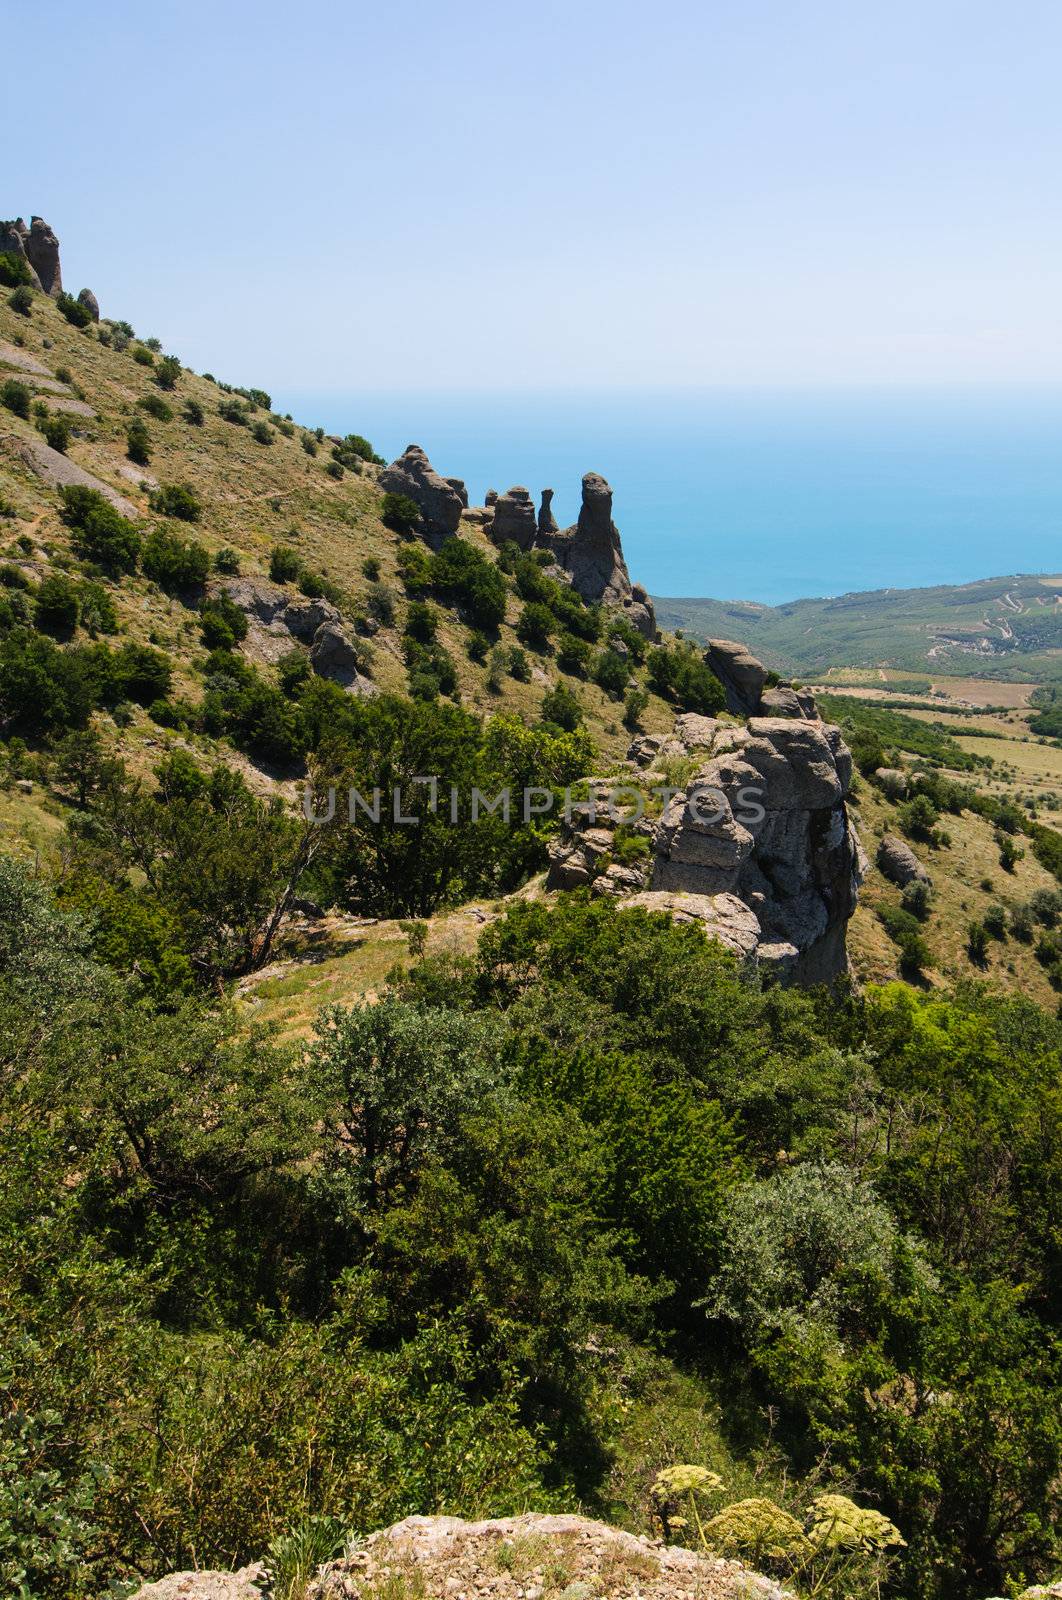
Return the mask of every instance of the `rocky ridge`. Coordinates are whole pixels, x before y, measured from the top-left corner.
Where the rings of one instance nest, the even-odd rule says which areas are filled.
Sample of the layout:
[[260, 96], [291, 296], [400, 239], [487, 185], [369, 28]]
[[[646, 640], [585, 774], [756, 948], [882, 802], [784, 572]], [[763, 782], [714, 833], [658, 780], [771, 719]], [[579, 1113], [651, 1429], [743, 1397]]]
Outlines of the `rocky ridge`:
[[[730, 641], [710, 641], [704, 657], [721, 678], [734, 711], [729, 717], [679, 716], [671, 736], [641, 735], [633, 740], [627, 755], [641, 787], [663, 800], [659, 817], [644, 816], [609, 784], [617, 798], [574, 806], [551, 847], [547, 890], [588, 886], [595, 896], [611, 895], [624, 905], [667, 911], [678, 920], [700, 922], [711, 937], [785, 983], [831, 982], [847, 970], [846, 930], [868, 862], [846, 808], [853, 763], [838, 727], [821, 721], [813, 697], [784, 686], [767, 687], [765, 669], [745, 648]], [[675, 760], [695, 766], [689, 778], [670, 786], [667, 771]], [[627, 848], [620, 846], [619, 828], [627, 835]]]
[[457, 533], [462, 520], [483, 527], [497, 546], [511, 540], [523, 551], [546, 550], [552, 553], [558, 575], [567, 581], [586, 599], [622, 611], [632, 625], [647, 638], [656, 638], [656, 623], [652, 603], [643, 586], [631, 584], [618, 530], [612, 518], [613, 489], [600, 474], [589, 472], [582, 479], [582, 505], [577, 523], [560, 531], [551, 508], [553, 489], [543, 489], [538, 514], [529, 490], [517, 485], [500, 495], [491, 490], [483, 507], [470, 507], [464, 481], [440, 476], [421, 447], [412, 443], [396, 460], [380, 472], [378, 482], [383, 491], [404, 494], [416, 504], [423, 520], [424, 537], [435, 546]]

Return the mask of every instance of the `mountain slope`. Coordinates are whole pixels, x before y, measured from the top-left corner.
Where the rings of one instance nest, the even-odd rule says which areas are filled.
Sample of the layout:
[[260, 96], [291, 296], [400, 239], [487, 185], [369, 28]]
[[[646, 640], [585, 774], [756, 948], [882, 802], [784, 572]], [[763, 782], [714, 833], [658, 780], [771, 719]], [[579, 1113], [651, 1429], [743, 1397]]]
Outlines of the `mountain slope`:
[[750, 602], [656, 597], [657, 617], [662, 627], [684, 630], [694, 638], [742, 637], [771, 668], [816, 679], [833, 667], [886, 667], [909, 672], [951, 672], [1003, 679], [1062, 680], [1062, 578], [1017, 575], [988, 579], [966, 585], [856, 592], [835, 597], [807, 598], [774, 608]]

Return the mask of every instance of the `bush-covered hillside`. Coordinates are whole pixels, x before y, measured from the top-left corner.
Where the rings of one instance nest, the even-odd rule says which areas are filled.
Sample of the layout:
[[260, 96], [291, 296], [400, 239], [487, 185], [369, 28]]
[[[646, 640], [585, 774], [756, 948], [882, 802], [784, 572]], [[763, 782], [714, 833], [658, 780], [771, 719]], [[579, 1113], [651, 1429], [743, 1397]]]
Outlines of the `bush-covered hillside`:
[[722, 1478], [728, 1501], [759, 1494], [798, 1513], [831, 1488], [887, 1514], [905, 1536], [885, 1592], [908, 1596], [983, 1596], [1056, 1569], [1062, 1385], [1058, 1343], [1059, 1023], [1021, 999], [999, 1000], [973, 986], [924, 998], [901, 984], [862, 996], [761, 992], [694, 929], [580, 900], [517, 907], [483, 934], [475, 956], [422, 958], [372, 1004], [323, 1012], [308, 1049], [278, 1046], [208, 999], [121, 976], [91, 954], [90, 934], [23, 866], [0, 864], [0, 1004], [4, 1009], [0, 1317], [7, 1362], [0, 1440], [0, 1561], [34, 1596], [100, 1595], [115, 1578], [246, 1560], [311, 1513], [363, 1531], [419, 1510], [484, 1514], [578, 1506], [648, 1529], [659, 1469], [697, 1462]]
[[[976, 786], [988, 771], [941, 730], [894, 712], [837, 707], [851, 725], [868, 846], [888, 824], [961, 881], [987, 839], [1005, 897], [991, 918], [982, 881], [962, 967], [950, 947], [958, 895], [874, 890], [866, 913], [904, 981], [807, 993], [768, 988], [700, 930], [579, 892], [545, 897], [537, 880], [552, 822], [539, 815], [447, 814], [429, 788], [559, 792], [615, 765], [635, 730], [669, 731], [676, 711], [719, 712], [723, 693], [698, 651], [673, 639], [651, 645], [609, 611], [586, 605], [537, 558], [490, 545], [474, 523], [433, 551], [401, 498], [382, 496], [368, 439], [331, 440], [272, 411], [269, 394], [193, 375], [149, 340], [29, 292], [0, 313], [0, 945], [0, 1589], [33, 1600], [112, 1600], [156, 1575], [331, 1545], [413, 1514], [581, 1510], [760, 1565], [801, 1596], [982, 1600], [1058, 1574], [1062, 1436], [1059, 1256], [1062, 1113], [1058, 835], [1027, 807]], [[345, 826], [319, 827], [296, 802], [305, 783], [317, 815], [336, 793], [401, 790], [414, 824], [356, 807]], [[318, 604], [339, 615], [346, 683], [305, 642]], [[999, 947], [1036, 961], [1044, 1007], [1000, 989]], [[647, 838], [621, 826], [610, 844], [621, 864], [646, 855]], [[286, 984], [300, 1015], [274, 1031], [270, 1002]], [[663, 756], [668, 781], [685, 786], [697, 759]], [[901, 795], [874, 775], [885, 760], [906, 763]], [[861, 1507], [822, 1530], [831, 1494]], [[350, 962], [360, 983], [331, 991], [334, 968]]]

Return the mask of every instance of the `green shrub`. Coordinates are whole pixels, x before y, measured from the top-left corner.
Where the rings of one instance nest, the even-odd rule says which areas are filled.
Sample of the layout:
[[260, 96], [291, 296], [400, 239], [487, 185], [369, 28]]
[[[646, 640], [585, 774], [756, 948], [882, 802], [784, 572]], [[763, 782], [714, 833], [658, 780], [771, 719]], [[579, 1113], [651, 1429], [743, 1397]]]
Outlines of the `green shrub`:
[[970, 958], [976, 965], [984, 965], [987, 959], [989, 936], [983, 924], [972, 920], [968, 925], [967, 932], [966, 948]]
[[34, 293], [31, 287], [27, 284], [19, 284], [8, 298], [8, 304], [12, 310], [19, 314], [27, 317], [31, 315]]
[[529, 682], [531, 678], [531, 667], [526, 654], [519, 646], [513, 646], [508, 655], [508, 671], [515, 680], [522, 682]]
[[421, 514], [419, 508], [412, 499], [404, 495], [388, 492], [382, 498], [380, 508], [380, 518], [384, 525], [393, 531], [406, 535], [410, 534], [421, 525]]
[[904, 886], [901, 896], [902, 909], [922, 923], [928, 917], [931, 906], [932, 893], [930, 885], [923, 880], [916, 879]]
[[278, 545], [271, 550], [269, 571], [271, 580], [277, 583], [295, 582], [302, 570], [302, 563], [297, 551], [288, 546]]
[[438, 618], [435, 608], [428, 603], [413, 601], [409, 606], [404, 630], [407, 636], [421, 643], [429, 643], [435, 639], [437, 630]]
[[161, 389], [174, 390], [183, 369], [179, 360], [171, 355], [166, 355], [156, 364], [155, 375], [155, 381]]
[[139, 407], [158, 420], [166, 422], [173, 420], [173, 412], [170, 406], [160, 394], [150, 393], [137, 401]]
[[625, 697], [624, 714], [623, 720], [624, 726], [633, 731], [639, 727], [641, 718], [649, 703], [649, 694], [643, 689], [636, 687], [630, 689]]
[[334, 460], [327, 463], [326, 467], [326, 471], [329, 476], [336, 480], [342, 479], [344, 475], [344, 468], [340, 462]]
[[597, 653], [591, 664], [591, 677], [612, 699], [621, 699], [625, 693], [630, 675], [630, 668], [626, 659], [610, 649], [603, 649]]
[[364, 577], [372, 583], [379, 581], [381, 573], [381, 567], [379, 559], [374, 556], [368, 556], [362, 563], [362, 573]]
[[725, 709], [725, 694], [721, 685], [692, 645], [685, 641], [672, 648], [658, 647], [648, 653], [648, 685], [661, 697], [671, 701], [683, 710], [713, 716]]
[[219, 417], [233, 425], [247, 427], [249, 426], [249, 417], [246, 407], [235, 399], [225, 399], [219, 403], [218, 410]]
[[67, 451], [72, 435], [72, 425], [68, 416], [60, 413], [46, 415], [39, 421], [38, 425], [49, 447], [63, 454]]
[[478, 664], [482, 664], [486, 662], [491, 647], [489, 637], [478, 630], [472, 630], [466, 642], [466, 651], [470, 660]]
[[303, 433], [301, 437], [301, 445], [305, 453], [311, 457], [316, 457], [318, 450], [317, 442], [312, 435]]
[[532, 602], [524, 605], [515, 627], [516, 634], [521, 643], [538, 652], [542, 652], [548, 647], [549, 639], [554, 627], [554, 619], [551, 611], [544, 605], [537, 602]]
[[146, 367], [153, 367], [155, 363], [155, 357], [151, 350], [141, 343], [133, 348], [133, 358], [136, 363]]
[[202, 641], [209, 650], [230, 650], [247, 636], [248, 628], [247, 617], [226, 592], [222, 591], [203, 603], [200, 609], [200, 624]]
[[583, 720], [583, 709], [577, 697], [565, 685], [557, 685], [543, 697], [541, 712], [542, 721], [553, 724], [567, 731], [574, 731]]
[[189, 484], [171, 485], [162, 484], [150, 497], [150, 503], [152, 510], [161, 515], [189, 522], [196, 522], [200, 520], [202, 512], [202, 506], [194, 490]]
[[94, 638], [100, 633], [111, 635], [118, 631], [118, 617], [112, 596], [102, 583], [83, 582], [78, 588], [79, 618], [81, 626]]
[[137, 465], [148, 465], [151, 459], [150, 438], [146, 425], [141, 417], [134, 417], [127, 428], [127, 457]]
[[0, 404], [24, 420], [28, 420], [30, 416], [32, 396], [29, 386], [16, 379], [7, 379], [0, 387]]
[[588, 669], [592, 647], [589, 642], [567, 632], [561, 634], [556, 645], [556, 659], [559, 669], [568, 674], [583, 675]]
[[241, 569], [241, 559], [238, 552], [228, 547], [224, 547], [216, 552], [213, 564], [216, 571], [225, 575], [238, 575]]
[[431, 588], [433, 576], [433, 566], [430, 552], [421, 544], [414, 543], [403, 546], [398, 552], [397, 563], [399, 576], [408, 592], [415, 593]]
[[0, 252], [0, 286], [11, 288], [33, 285], [33, 274], [26, 257], [13, 251]]
[[132, 523], [121, 516], [99, 491], [80, 486], [69, 486], [62, 491], [63, 504], [62, 519], [72, 529], [72, 543], [77, 554], [110, 574], [136, 572], [141, 548], [140, 534]]
[[356, 468], [363, 462], [384, 465], [383, 458], [376, 454], [368, 440], [358, 434], [349, 434], [341, 442], [333, 447], [333, 457], [345, 466]]
[[36, 626], [46, 632], [62, 636], [70, 635], [76, 627], [79, 615], [79, 600], [75, 587], [65, 575], [55, 574], [44, 579], [38, 589], [35, 603], [34, 614]]
[[93, 320], [90, 310], [74, 297], [62, 291], [56, 298], [56, 307], [70, 324], [77, 327], [86, 327]]
[[265, 446], [271, 446], [274, 438], [273, 432], [265, 422], [260, 420], [253, 425], [251, 432], [253, 439], [259, 444]]
[[210, 567], [210, 559], [206, 548], [196, 540], [185, 539], [164, 529], [154, 529], [143, 543], [141, 563], [144, 575], [166, 592], [176, 593], [200, 587], [206, 580]]
[[395, 619], [395, 596], [391, 588], [385, 583], [375, 582], [370, 585], [366, 595], [366, 608], [369, 614], [385, 627], [393, 626]]

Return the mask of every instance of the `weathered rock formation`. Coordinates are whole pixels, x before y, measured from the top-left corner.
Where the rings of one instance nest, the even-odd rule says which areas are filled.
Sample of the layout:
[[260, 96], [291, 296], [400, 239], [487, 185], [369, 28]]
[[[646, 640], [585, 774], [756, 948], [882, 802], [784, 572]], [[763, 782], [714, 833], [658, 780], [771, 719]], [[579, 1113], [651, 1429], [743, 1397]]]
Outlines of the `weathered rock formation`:
[[589, 472], [582, 479], [582, 505], [577, 523], [562, 532], [540, 530], [537, 544], [553, 552], [558, 565], [569, 574], [572, 585], [588, 602], [598, 602], [623, 611], [633, 626], [646, 637], [656, 637], [655, 617], [651, 601], [642, 586], [631, 584], [621, 545], [620, 536], [612, 517], [612, 488], [598, 473]]
[[913, 881], [920, 881], [929, 885], [932, 881], [928, 871], [908, 844], [893, 834], [885, 834], [880, 842], [877, 853], [877, 865], [883, 876], [901, 888]]
[[0, 252], [17, 254], [27, 261], [37, 287], [54, 297], [61, 293], [62, 285], [58, 239], [48, 224], [41, 217], [33, 216], [28, 229], [22, 217], [0, 222]]
[[543, 539], [560, 531], [552, 509], [552, 501], [555, 491], [551, 488], [544, 488], [541, 492], [541, 502], [538, 515], [537, 526], [538, 535]]
[[467, 499], [462, 482], [459, 490], [454, 484], [459, 481], [443, 478], [433, 467], [425, 451], [419, 445], [411, 444], [394, 462], [380, 472], [378, 482], [382, 491], [405, 495], [416, 504], [422, 516], [425, 536], [430, 543], [437, 545], [457, 531]]
[[353, 642], [338, 623], [326, 620], [315, 632], [310, 650], [310, 664], [315, 673], [340, 684], [352, 693], [364, 696], [371, 696], [377, 693], [376, 687], [359, 672], [359, 654]]
[[100, 321], [100, 310], [97, 298], [91, 289], [86, 287], [81, 289], [77, 297], [79, 303], [87, 309], [95, 323]]
[[[792, 715], [762, 716], [764, 669], [743, 647], [730, 644], [715, 657], [727, 664], [731, 690], [756, 712], [743, 724], [692, 713], [680, 715], [670, 736], [639, 735], [627, 751], [647, 790], [663, 791], [663, 809], [658, 819], [625, 817], [611, 801], [574, 807], [551, 846], [547, 889], [589, 887], [592, 894], [616, 896], [622, 904], [666, 910], [679, 919], [700, 921], [714, 938], [787, 984], [829, 982], [847, 970], [846, 931], [867, 862], [846, 807], [853, 765], [839, 729], [818, 719], [811, 698], [794, 695]], [[662, 764], [678, 755], [698, 757], [700, 764], [682, 789], [667, 788]], [[647, 856], [626, 849], [622, 866], [616, 860], [615, 831], [620, 821], [651, 844]]]
[[521, 550], [529, 551], [535, 543], [537, 526], [534, 504], [528, 490], [522, 486], [514, 486], [496, 499], [490, 537], [499, 546], [510, 540], [515, 541]]
[[223, 591], [248, 619], [247, 645], [252, 656], [275, 664], [299, 642], [310, 646], [310, 665], [319, 676], [329, 677], [357, 695], [370, 696], [377, 693], [376, 687], [359, 669], [359, 651], [343, 625], [338, 609], [325, 598], [293, 598], [283, 587], [265, 579], [234, 577], [210, 584], [208, 593]]

